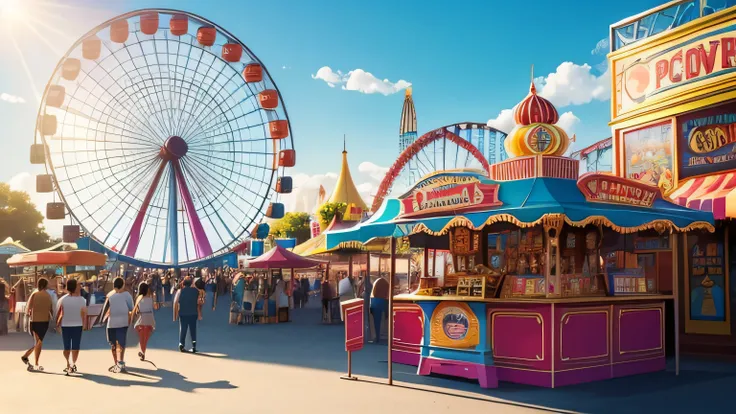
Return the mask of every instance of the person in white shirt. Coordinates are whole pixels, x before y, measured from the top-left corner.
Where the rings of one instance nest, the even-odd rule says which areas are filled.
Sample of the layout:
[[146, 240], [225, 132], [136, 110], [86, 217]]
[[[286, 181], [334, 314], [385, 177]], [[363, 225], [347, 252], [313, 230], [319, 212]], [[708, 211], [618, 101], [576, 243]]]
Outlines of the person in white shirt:
[[103, 313], [107, 318], [107, 339], [111, 346], [112, 355], [115, 364], [109, 368], [109, 372], [126, 372], [124, 359], [128, 327], [130, 326], [131, 315], [134, 308], [133, 299], [129, 292], [125, 288], [125, 283], [123, 279], [119, 277], [113, 281], [114, 293], [108, 297], [103, 308]]
[[69, 293], [61, 298], [58, 303], [57, 326], [61, 329], [63, 340], [63, 354], [67, 365], [64, 371], [66, 375], [77, 371], [76, 362], [79, 355], [82, 332], [86, 328], [87, 313], [86, 300], [80, 294], [80, 287], [75, 279], [69, 279], [66, 284], [66, 288]]

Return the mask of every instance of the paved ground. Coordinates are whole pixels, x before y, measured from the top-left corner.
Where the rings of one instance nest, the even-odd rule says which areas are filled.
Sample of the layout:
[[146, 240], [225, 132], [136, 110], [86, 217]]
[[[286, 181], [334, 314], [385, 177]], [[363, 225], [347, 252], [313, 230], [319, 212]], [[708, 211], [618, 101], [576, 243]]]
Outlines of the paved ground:
[[[207, 414], [241, 412], [262, 414], [291, 412], [308, 413], [446, 413], [518, 413], [571, 411], [597, 413], [705, 412], [711, 408], [725, 413], [733, 411], [732, 393], [736, 386], [736, 364], [685, 360], [681, 377], [665, 372], [552, 390], [502, 383], [497, 390], [481, 390], [476, 383], [436, 377], [417, 377], [414, 368], [394, 364], [395, 387], [385, 386], [386, 364], [386, 346], [369, 345], [354, 357], [354, 369], [361, 380], [353, 382], [338, 379], [346, 368], [342, 327], [319, 325], [319, 311], [314, 309], [296, 310], [293, 323], [274, 325], [232, 326], [226, 323], [227, 314], [224, 308], [207, 315], [200, 328], [200, 355], [176, 353], [177, 333], [168, 308], [157, 313], [159, 328], [151, 340], [148, 356], [158, 368], [134, 358], [137, 349], [128, 356], [129, 374], [112, 374], [106, 371], [112, 362], [102, 328], [85, 333], [79, 364], [80, 375], [68, 378], [60, 374], [64, 366], [59, 335], [48, 334], [41, 362], [46, 373], [27, 373], [19, 360], [20, 351], [31, 344], [27, 333], [0, 337], [0, 401], [3, 413], [38, 412], [52, 408], [61, 413], [97, 412], [116, 413], [139, 412], [199, 412], [206, 410]], [[132, 331], [128, 342], [136, 343]], [[162, 411], [160, 403], [169, 408]], [[36, 392], [39, 386], [46, 392]]]

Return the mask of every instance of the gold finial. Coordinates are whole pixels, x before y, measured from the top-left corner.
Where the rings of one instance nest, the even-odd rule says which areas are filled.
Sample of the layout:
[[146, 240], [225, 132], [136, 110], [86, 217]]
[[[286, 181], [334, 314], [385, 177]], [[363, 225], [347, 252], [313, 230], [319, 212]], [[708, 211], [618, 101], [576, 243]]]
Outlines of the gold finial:
[[534, 84], [534, 66], [532, 63], [531, 68], [531, 78], [530, 93], [532, 94], [536, 94], [536, 88]]
[[347, 153], [346, 148], [346, 134], [344, 134], [344, 146], [343, 153]]
[[409, 97], [412, 96], [412, 87], [407, 87], [405, 91], [405, 97]]

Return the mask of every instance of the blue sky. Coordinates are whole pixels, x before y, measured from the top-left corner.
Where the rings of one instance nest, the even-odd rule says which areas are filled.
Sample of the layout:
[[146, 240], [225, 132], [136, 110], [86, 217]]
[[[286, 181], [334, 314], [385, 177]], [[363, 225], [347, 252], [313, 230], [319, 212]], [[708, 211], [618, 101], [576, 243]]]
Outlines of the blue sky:
[[[125, 11], [150, 7], [178, 8], [204, 16], [236, 35], [265, 63], [282, 92], [291, 120], [299, 162], [293, 172], [300, 175], [303, 186], [326, 178], [315, 175], [338, 172], [343, 133], [347, 135], [353, 176], [368, 194], [377, 171], [365, 168], [358, 172], [358, 164], [368, 162], [387, 168], [398, 155], [397, 134], [403, 94], [367, 94], [331, 86], [313, 77], [323, 65], [346, 73], [360, 68], [390, 82], [404, 81], [412, 83], [420, 133], [459, 121], [484, 122], [497, 117], [502, 110], [511, 108], [528, 93], [530, 64], [535, 64], [535, 76], [548, 77], [547, 83], [558, 82], [553, 100], [561, 113], [571, 111], [580, 122], [573, 122], [579, 148], [609, 136], [609, 91], [564, 91], [565, 74], [579, 80], [588, 75], [582, 86], [593, 89], [605, 70], [605, 53], [591, 53], [599, 41], [607, 37], [609, 24], [661, 4], [656, 0], [622, 0], [614, 2], [571, 0], [510, 2], [496, 0], [447, 2], [414, 0], [365, 2], [302, 0], [237, 1], [151, 0], [122, 1], [56, 0], [57, 6], [35, 5], [34, 21], [3, 23], [2, 64], [0, 68], [0, 93], [7, 94], [0, 105], [0, 181], [8, 181], [22, 173], [37, 174], [41, 169], [28, 163], [28, 149], [32, 140], [38, 103], [34, 90], [42, 91], [60, 56], [76, 38], [99, 23]], [[573, 62], [564, 74], [557, 71], [562, 62]], [[7, 31], [12, 33], [18, 47], [8, 40]], [[11, 103], [14, 97], [22, 98], [25, 103]], [[27, 63], [23, 66], [17, 48]]]

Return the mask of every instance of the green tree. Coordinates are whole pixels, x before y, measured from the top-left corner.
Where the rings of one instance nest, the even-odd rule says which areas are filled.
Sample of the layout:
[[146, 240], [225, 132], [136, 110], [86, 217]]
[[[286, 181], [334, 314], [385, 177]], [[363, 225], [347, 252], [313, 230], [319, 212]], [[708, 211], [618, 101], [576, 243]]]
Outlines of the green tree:
[[332, 221], [336, 214], [343, 215], [347, 207], [347, 204], [342, 202], [329, 202], [322, 205], [319, 210], [320, 222], [323, 228], [329, 225]]
[[310, 218], [308, 213], [300, 212], [286, 212], [284, 217], [272, 223], [271, 227], [270, 234], [276, 237], [292, 237], [297, 239], [297, 245], [309, 239], [310, 235]]
[[36, 250], [48, 247], [51, 241], [49, 236], [42, 225], [43, 217], [30, 200], [29, 196], [25, 191], [12, 191], [7, 183], [0, 183], [0, 240], [10, 237], [18, 241], [31, 250]]

